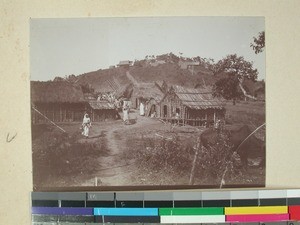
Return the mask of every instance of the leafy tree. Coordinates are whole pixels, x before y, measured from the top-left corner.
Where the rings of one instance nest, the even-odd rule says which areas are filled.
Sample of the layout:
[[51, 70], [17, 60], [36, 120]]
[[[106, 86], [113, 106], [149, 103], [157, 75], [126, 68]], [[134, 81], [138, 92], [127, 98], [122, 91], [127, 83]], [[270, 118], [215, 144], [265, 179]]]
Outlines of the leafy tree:
[[263, 52], [265, 47], [265, 32], [263, 31], [258, 34], [258, 37], [253, 37], [254, 41], [254, 43], [252, 43], [251, 42], [250, 47], [252, 47], [255, 52], [255, 54], [257, 54]]
[[213, 91], [214, 96], [221, 96], [228, 100], [233, 100], [233, 104], [235, 104], [235, 101], [243, 97], [248, 97], [254, 99], [256, 98], [250, 95], [249, 95], [243, 86], [244, 79], [250, 79], [248, 80], [256, 81], [258, 74], [258, 70], [253, 68], [253, 63], [245, 60], [244, 57], [233, 54], [234, 55], [229, 55], [224, 58], [218, 62], [215, 66], [215, 74], [223, 73], [225, 72], [228, 76], [217, 81], [214, 86]]
[[233, 104], [235, 104], [236, 100], [241, 99], [242, 99], [243, 95], [243, 94], [238, 85], [239, 85], [239, 82], [234, 76], [230, 75], [228, 77], [224, 78], [221, 79], [216, 82], [213, 88], [213, 93], [215, 97], [222, 97], [228, 100], [233, 100]]

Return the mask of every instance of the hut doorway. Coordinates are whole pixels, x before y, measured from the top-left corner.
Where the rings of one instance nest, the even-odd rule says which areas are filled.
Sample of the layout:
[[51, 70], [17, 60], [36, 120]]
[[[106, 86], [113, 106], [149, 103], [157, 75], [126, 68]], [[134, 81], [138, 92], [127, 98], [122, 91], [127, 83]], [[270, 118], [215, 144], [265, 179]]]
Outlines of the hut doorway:
[[167, 117], [168, 113], [168, 110], [167, 105], [164, 105], [163, 110], [163, 117]]
[[156, 113], [157, 115], [156, 110], [156, 105], [152, 104], [150, 108], [148, 116], [152, 117], [156, 117]]
[[176, 108], [176, 112], [175, 110], [176, 116], [180, 116], [180, 109], [178, 108]]

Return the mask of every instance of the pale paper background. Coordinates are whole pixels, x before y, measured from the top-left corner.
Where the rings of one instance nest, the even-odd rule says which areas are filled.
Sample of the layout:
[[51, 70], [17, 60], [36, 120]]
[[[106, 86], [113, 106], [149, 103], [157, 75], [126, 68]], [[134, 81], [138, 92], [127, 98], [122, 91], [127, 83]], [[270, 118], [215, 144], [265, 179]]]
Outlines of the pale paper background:
[[[180, 1], [171, 0], [167, 1], [129, 1], [121, 0], [117, 1], [89, 0], [47, 0], [43, 1], [35, 0], [0, 0], [0, 65], [1, 76], [0, 91], [1, 113], [0, 122], [1, 126], [0, 145], [0, 224], [30, 224], [30, 199], [29, 194], [32, 189], [31, 166], [30, 106], [29, 85], [29, 18], [85, 17], [140, 16], [265, 16], [266, 26], [266, 39], [267, 47], [266, 51], [267, 63], [266, 67], [267, 101], [267, 178], [266, 183], [268, 188], [300, 188], [300, 155], [299, 151], [300, 143], [299, 133], [300, 123], [299, 119], [300, 69], [300, 1], [284, 0], [280, 1], [246, 0], [235, 1], [231, 0], [217, 1], [206, 1], [202, 0]], [[16, 138], [10, 143], [5, 142], [8, 133], [13, 136], [17, 132]]]

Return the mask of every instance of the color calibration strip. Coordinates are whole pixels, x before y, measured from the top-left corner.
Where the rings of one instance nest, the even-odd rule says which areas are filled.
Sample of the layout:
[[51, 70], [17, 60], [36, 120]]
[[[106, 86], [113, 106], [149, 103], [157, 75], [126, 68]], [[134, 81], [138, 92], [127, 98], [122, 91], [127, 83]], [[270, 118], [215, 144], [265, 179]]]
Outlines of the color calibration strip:
[[298, 224], [300, 220], [300, 189], [293, 189], [289, 190], [256, 190], [234, 191], [216, 191], [198, 192], [194, 191], [188, 192], [184, 191], [180, 192], [121, 192], [117, 193], [101, 192], [76, 193], [72, 192], [32, 192], [32, 224], [36, 225], [59, 224], [69, 224], [74, 223], [78, 224], [129, 223], [174, 224], [186, 224], [190, 223], [197, 224], [213, 223], [217, 224], [224, 223], [228, 224], [243, 223], [273, 223], [278, 223], [288, 225]]

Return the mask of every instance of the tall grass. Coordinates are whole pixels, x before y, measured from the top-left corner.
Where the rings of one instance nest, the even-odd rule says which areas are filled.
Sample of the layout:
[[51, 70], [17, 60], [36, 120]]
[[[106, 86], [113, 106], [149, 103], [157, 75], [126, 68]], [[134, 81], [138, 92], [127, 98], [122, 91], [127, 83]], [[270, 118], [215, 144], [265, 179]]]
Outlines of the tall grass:
[[238, 155], [233, 155], [232, 146], [229, 140], [227, 131], [219, 134], [212, 146], [207, 148], [197, 147], [198, 146], [202, 146], [198, 144], [196, 139], [186, 142], [179, 138], [179, 134], [173, 133], [172, 138], [160, 138], [162, 139], [145, 138], [142, 140], [131, 140], [135, 143], [139, 143], [139, 148], [131, 149], [131, 152], [125, 157], [130, 158], [135, 158], [139, 169], [136, 171], [135, 176], [139, 179], [144, 181], [144, 184], [182, 185], [184, 184], [188, 185], [191, 174], [194, 159], [196, 151], [198, 151], [195, 170], [195, 184], [200, 185], [213, 185], [218, 186], [220, 183], [225, 169], [228, 169], [224, 180], [229, 180], [241, 173], [241, 163]]
[[[33, 171], [33, 180], [34, 186], [41, 186], [44, 180], [48, 179], [50, 177], [58, 177], [73, 176], [75, 177], [79, 175], [85, 174], [87, 175], [96, 171], [99, 167], [97, 157], [108, 155], [109, 151], [107, 148], [106, 143], [104, 139], [98, 142], [91, 142], [83, 140], [79, 132], [69, 135], [53, 129], [46, 125], [32, 128], [32, 136], [35, 140], [32, 147]], [[91, 166], [92, 163], [96, 166]]]

